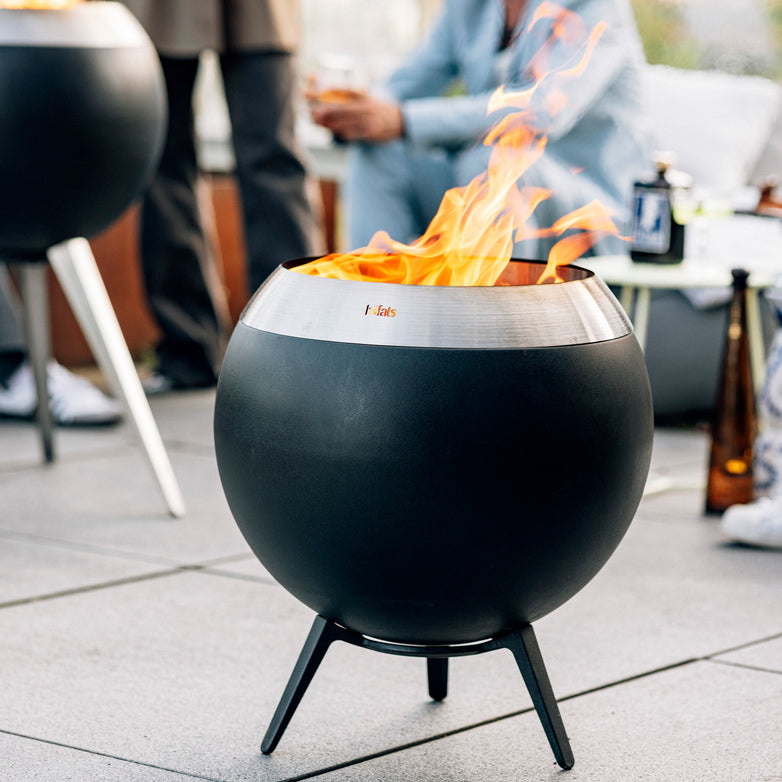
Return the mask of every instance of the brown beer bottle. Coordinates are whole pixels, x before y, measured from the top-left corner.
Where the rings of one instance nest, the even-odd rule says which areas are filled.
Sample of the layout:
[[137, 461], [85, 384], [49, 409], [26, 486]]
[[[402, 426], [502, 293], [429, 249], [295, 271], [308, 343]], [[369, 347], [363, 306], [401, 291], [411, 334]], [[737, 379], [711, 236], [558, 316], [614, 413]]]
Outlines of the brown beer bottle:
[[705, 510], [707, 514], [720, 514], [731, 505], [751, 502], [753, 498], [753, 444], [757, 431], [755, 399], [750, 365], [746, 305], [748, 272], [742, 269], [733, 269], [733, 293], [713, 424]]
[[777, 217], [782, 217], [782, 201], [776, 194], [778, 183], [777, 177], [771, 176], [766, 178], [761, 189], [760, 197], [755, 212], [759, 215]]

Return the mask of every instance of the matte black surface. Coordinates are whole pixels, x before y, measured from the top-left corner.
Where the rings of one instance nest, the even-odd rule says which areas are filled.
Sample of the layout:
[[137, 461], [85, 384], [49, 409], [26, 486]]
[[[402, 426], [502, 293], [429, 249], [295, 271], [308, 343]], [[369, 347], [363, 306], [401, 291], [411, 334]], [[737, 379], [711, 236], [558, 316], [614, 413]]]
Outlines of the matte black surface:
[[25, 46], [0, 46], [0, 149], [2, 153], [2, 186], [0, 190], [0, 252], [20, 259], [27, 255], [38, 256], [48, 247], [75, 236], [90, 237], [107, 227], [130, 205], [155, 167], [161, 148], [166, 118], [165, 96], [159, 62], [151, 43], [147, 46], [114, 48]]
[[589, 345], [523, 350], [461, 350], [363, 346], [274, 335], [239, 325], [232, 336], [218, 386], [215, 413], [215, 442], [220, 476], [232, 513], [253, 551], [282, 585], [318, 613], [364, 635], [405, 643], [460, 643], [487, 638], [534, 621], [569, 599], [598, 572], [620, 541], [636, 512], [648, 470], [652, 438], [652, 406], [643, 357], [634, 335]]

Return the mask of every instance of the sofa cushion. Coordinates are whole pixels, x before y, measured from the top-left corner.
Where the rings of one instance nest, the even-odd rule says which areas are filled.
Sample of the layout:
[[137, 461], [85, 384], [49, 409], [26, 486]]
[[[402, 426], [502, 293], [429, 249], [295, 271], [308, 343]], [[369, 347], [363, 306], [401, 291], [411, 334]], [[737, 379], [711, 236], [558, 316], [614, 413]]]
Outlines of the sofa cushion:
[[782, 108], [781, 106], [775, 121], [772, 127], [768, 141], [763, 150], [756, 166], [750, 177], [749, 183], [758, 186], [762, 186], [769, 177], [775, 177], [782, 182]]
[[730, 194], [749, 182], [771, 137], [772, 129], [782, 110], [782, 87], [762, 77], [733, 75], [714, 71], [690, 71], [659, 65], [645, 67], [644, 82], [646, 109], [655, 149], [673, 151], [677, 157], [675, 167], [692, 175], [696, 187]]

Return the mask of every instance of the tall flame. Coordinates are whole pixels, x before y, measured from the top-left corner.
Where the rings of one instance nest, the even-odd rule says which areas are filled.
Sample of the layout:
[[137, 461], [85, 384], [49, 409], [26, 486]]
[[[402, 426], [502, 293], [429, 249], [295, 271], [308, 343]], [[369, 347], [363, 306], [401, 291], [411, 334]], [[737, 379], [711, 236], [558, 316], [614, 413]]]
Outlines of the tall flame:
[[69, 8], [85, 0], [0, 0], [0, 8], [13, 9], [61, 10]]
[[0, 8], [33, 8], [37, 10], [61, 11], [66, 8], [70, 8], [85, 1], [83, 0], [0, 0]]
[[[465, 186], [449, 189], [424, 234], [410, 245], [393, 240], [384, 230], [376, 233], [366, 247], [344, 254], [332, 254], [295, 268], [299, 272], [319, 276], [422, 285], [494, 285], [509, 262], [516, 240], [562, 237], [552, 246], [545, 271], [538, 282], [560, 282], [557, 268], [579, 258], [601, 238], [619, 233], [607, 208], [595, 200], [557, 220], [551, 227], [537, 228], [529, 222], [537, 207], [552, 195], [550, 190], [518, 185], [525, 172], [544, 154], [548, 136], [540, 126], [542, 112], [552, 121], [567, 102], [563, 82], [581, 76], [606, 26], [601, 21], [588, 34], [580, 16], [554, 3], [544, 0], [529, 23], [527, 33], [543, 18], [551, 19], [549, 36], [532, 59], [529, 68], [534, 83], [524, 90], [497, 89], [490, 99], [487, 112], [507, 111], [484, 138], [484, 145], [493, 147], [487, 169]], [[574, 52], [567, 61], [553, 68], [549, 63], [555, 46], [567, 46]]]

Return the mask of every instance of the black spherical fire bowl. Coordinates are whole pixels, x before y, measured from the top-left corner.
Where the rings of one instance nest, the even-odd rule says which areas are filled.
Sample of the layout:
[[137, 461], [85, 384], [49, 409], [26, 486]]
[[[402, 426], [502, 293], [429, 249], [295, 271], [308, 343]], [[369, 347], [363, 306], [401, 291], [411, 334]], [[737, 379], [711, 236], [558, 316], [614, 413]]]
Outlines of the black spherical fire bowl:
[[[286, 263], [259, 290], [233, 334], [220, 377], [215, 408], [215, 444], [221, 480], [235, 520], [257, 557], [285, 588], [323, 617], [365, 636], [406, 644], [460, 644], [488, 638], [533, 622], [568, 600], [600, 570], [625, 534], [639, 503], [649, 465], [653, 429], [651, 397], [643, 357], [628, 320], [608, 289], [587, 270], [567, 268], [564, 283], [470, 288], [409, 286], [319, 278], [298, 274]], [[543, 266], [518, 260], [510, 265], [525, 277], [537, 278]]]
[[126, 7], [116, 2], [87, 2], [62, 10], [0, 9], [0, 152], [4, 164], [0, 193], [0, 252], [15, 259], [41, 255], [48, 248], [69, 238], [95, 235], [116, 219], [138, 194], [155, 165], [161, 151], [166, 121], [166, 100], [162, 72], [155, 49], [140, 24]]

